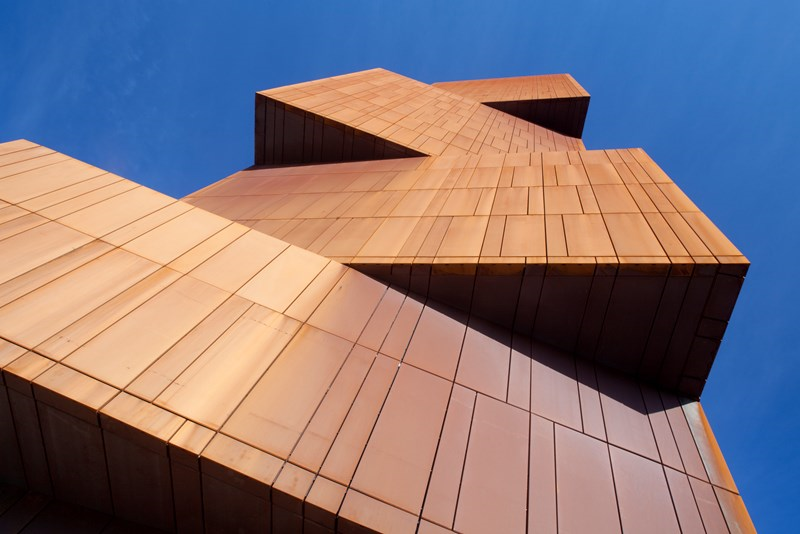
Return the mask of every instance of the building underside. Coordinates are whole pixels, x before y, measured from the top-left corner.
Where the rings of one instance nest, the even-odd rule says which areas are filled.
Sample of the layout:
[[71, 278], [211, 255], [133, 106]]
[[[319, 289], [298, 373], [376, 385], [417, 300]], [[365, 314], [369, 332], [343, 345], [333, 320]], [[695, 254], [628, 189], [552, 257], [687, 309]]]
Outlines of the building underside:
[[59, 514], [92, 518], [81, 523], [87, 533], [133, 528], [186, 532], [748, 532], [755, 531], [699, 402], [749, 262], [642, 149], [586, 150], [580, 138], [590, 96], [568, 75], [424, 84], [380, 68], [256, 93], [255, 165], [178, 200], [25, 140], [0, 144], [0, 476], [0, 530], [42, 529], [61, 521]]

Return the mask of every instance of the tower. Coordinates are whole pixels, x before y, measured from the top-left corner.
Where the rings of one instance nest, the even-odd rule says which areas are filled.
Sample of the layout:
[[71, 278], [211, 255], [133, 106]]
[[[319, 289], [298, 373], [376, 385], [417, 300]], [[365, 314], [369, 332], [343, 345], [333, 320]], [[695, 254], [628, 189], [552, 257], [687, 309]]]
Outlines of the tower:
[[426, 85], [381, 68], [256, 93], [255, 164], [178, 201], [25, 140], [0, 145], [0, 255], [0, 361], [4, 376], [1, 412], [4, 480], [78, 505], [163, 530], [254, 531], [524, 532], [749, 531], [752, 525], [698, 401], [747, 270], [747, 260], [642, 149], [586, 150], [580, 138], [590, 96], [569, 74]]

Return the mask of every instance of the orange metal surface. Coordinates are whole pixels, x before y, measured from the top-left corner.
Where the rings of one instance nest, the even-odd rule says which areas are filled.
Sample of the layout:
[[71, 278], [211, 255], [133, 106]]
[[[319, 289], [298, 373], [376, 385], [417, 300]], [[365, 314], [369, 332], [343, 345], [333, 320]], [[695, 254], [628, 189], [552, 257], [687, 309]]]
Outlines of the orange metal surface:
[[433, 86], [467, 97], [504, 112], [569, 136], [581, 137], [589, 103], [589, 95], [570, 74], [558, 74], [507, 78], [474, 80], [434, 83]]
[[[0, 429], [0, 477], [5, 482], [160, 530], [357, 532], [634, 531], [656, 525], [660, 530], [754, 531], [698, 401], [645, 385], [643, 378], [680, 390], [676, 376], [703, 382], [711, 365], [706, 345], [715, 350], [747, 266], [746, 260], [640, 150], [470, 154], [244, 171], [181, 202], [165, 197], [29, 142], [0, 143]], [[382, 70], [325, 83], [274, 92], [275, 99], [305, 99], [303, 105], [322, 114], [332, 90], [360, 95], [347, 121], [365, 129], [382, 127], [454, 97]], [[46, 521], [54, 504], [33, 495], [0, 514], [0, 525], [16, 525], [20, 514]], [[364, 111], [367, 101], [396, 113]], [[388, 77], [386, 94], [376, 81]]]
[[329, 78], [259, 92], [256, 96], [256, 121], [255, 140], [257, 164], [275, 164], [367, 160], [428, 155], [498, 154], [509, 152], [583, 149], [580, 138], [567, 136], [481, 104], [476, 100], [422, 83], [382, 69], [371, 70]]
[[[410, 290], [623, 371], [662, 387], [697, 397], [702, 390], [748, 265], [747, 260], [674, 184], [641, 149], [535, 153], [525, 160], [516, 160], [518, 154], [445, 157], [251, 169], [242, 171], [187, 197], [188, 202], [356, 268], [383, 281]], [[721, 328], [700, 328], [712, 322]]]

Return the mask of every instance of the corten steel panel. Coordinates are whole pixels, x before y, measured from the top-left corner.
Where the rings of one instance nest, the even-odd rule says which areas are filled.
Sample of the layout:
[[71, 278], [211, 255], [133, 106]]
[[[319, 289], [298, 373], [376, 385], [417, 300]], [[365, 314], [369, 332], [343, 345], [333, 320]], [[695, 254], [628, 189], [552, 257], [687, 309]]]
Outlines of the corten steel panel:
[[[165, 529], [292, 529], [414, 531], [470, 530], [502, 524], [510, 530], [580, 527], [587, 520], [596, 529], [634, 528], [647, 514], [665, 528], [697, 525], [753, 531], [748, 516], [698, 403], [647, 387], [636, 379], [461, 311], [368, 277], [351, 268], [178, 201], [149, 205], [145, 194], [139, 219], [71, 228], [73, 211], [0, 240], [0, 322], [1, 416], [14, 422], [2, 444], [17, 461], [2, 474], [97, 508]], [[587, 281], [586, 302], [614, 295], [614, 286], [596, 286], [594, 280], [624, 276], [654, 278], [654, 262], [629, 258], [536, 258], [521, 269], [499, 259], [439, 257], [412, 257], [409, 283], [452, 290], [471, 278], [521, 276], [514, 320], [534, 329], [553, 290], [571, 277]], [[707, 319], [696, 333], [688, 329], [680, 342], [691, 347], [719, 330], [719, 316], [730, 312], [730, 279], [715, 284], [715, 276], [742, 277], [745, 263], [695, 263], [703, 280], [695, 284], [692, 270], [679, 272], [690, 281], [684, 292], [704, 305], [691, 311]], [[381, 191], [409, 166], [388, 160], [351, 169], [325, 166], [352, 184], [372, 171], [383, 175], [360, 182]], [[93, 179], [82, 174], [54, 180], [51, 192], [32, 166], [24, 167], [43, 195]], [[70, 439], [87, 480], [66, 475], [60, 439]], [[541, 158], [542, 165], [579, 166], [580, 153]], [[116, 208], [103, 199], [91, 205], [93, 222], [112, 216]], [[318, 177], [302, 182], [306, 193], [334, 191]], [[613, 157], [648, 168], [642, 153], [628, 150]], [[696, 236], [711, 249], [723, 245], [705, 225]], [[27, 311], [34, 304], [54, 317], [43, 325]], [[594, 325], [586, 339], [609, 340], [606, 327]], [[39, 215], [0, 195], [19, 216]], [[661, 365], [675, 352], [675, 341], [662, 346]], [[431, 243], [442, 246], [453, 215]], [[414, 162], [416, 171], [430, 169], [434, 159]], [[392, 219], [389, 209], [362, 217]], [[565, 181], [583, 180], [581, 172], [568, 171]], [[674, 496], [675, 506], [663, 506], [666, 489]], [[669, 183], [651, 167], [655, 185]], [[94, 191], [89, 187], [58, 205]], [[690, 227], [695, 219], [674, 211]], [[550, 186], [560, 186], [555, 166]], [[482, 169], [480, 156], [467, 169]], [[20, 153], [10, 165], [28, 162]], [[685, 357], [675, 362], [693, 370]]]
[[661, 532], [680, 532], [679, 524], [672, 504], [663, 466], [655, 462], [613, 446], [609, 449], [615, 477], [614, 481], [619, 503], [620, 517], [623, 531], [640, 532], [651, 530], [658, 524], [657, 530]]
[[555, 431], [556, 483], [558, 487], [557, 507], [559, 528], [567, 532], [620, 532], [619, 514], [616, 499], [612, 468], [609, 459], [608, 445], [584, 435], [564, 427], [556, 426]]
[[515, 407], [488, 397], [478, 394], [476, 399], [463, 473], [454, 529], [460, 532], [484, 532], [495, 529], [508, 532], [520, 532], [526, 529], [528, 475], [527, 469], [529, 446], [529, 414]]
[[461, 473], [467, 447], [475, 401], [476, 392], [455, 384], [452, 390], [446, 418], [437, 450], [437, 454], [427, 491], [422, 517], [449, 528], [453, 525], [461, 480]]
[[54, 487], [54, 495], [66, 501], [109, 513], [112, 511], [112, 504], [108, 476], [103, 447], [103, 438], [95, 416], [94, 421], [87, 421], [76, 417], [45, 402], [37, 402], [44, 443]]
[[[242, 171], [185, 199], [206, 209], [233, 216], [227, 205], [259, 199], [268, 209], [257, 214], [252, 209], [238, 221], [254, 227], [263, 222], [281, 221], [274, 235], [302, 247], [325, 237], [326, 244], [315, 250], [390, 284], [402, 287], [636, 376], [653, 384], [696, 397], [701, 393], [748, 265], [746, 258], [711, 224], [641, 149], [534, 153], [520, 160], [518, 153], [350, 163]], [[542, 281], [529, 277], [529, 269], [545, 266]]]

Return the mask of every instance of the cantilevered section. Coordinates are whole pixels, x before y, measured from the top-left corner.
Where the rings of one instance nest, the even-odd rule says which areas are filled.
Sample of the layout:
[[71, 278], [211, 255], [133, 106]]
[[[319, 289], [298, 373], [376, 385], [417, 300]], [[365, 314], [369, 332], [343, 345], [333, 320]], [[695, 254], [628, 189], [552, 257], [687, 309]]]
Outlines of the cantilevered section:
[[379, 279], [446, 304], [682, 394], [700, 396], [749, 264], [746, 259], [641, 149], [620, 150], [529, 153], [407, 159], [243, 171], [187, 197], [188, 202], [356, 268]]
[[572, 137], [581, 138], [589, 104], [590, 96], [570, 74], [544, 75], [434, 83], [433, 86], [473, 99], [493, 108]]
[[263, 91], [256, 94], [255, 163], [259, 165], [365, 160], [425, 155], [453, 155], [561, 150], [576, 150], [584, 147], [580, 139], [563, 135], [481, 104], [476, 101], [382, 69], [365, 71]]
[[[277, 106], [296, 106], [307, 114], [303, 137], [291, 134], [262, 109], [257, 107], [257, 131], [274, 123], [271, 142], [257, 143], [257, 162], [261, 146], [304, 154], [302, 161], [319, 161], [307, 135], [318, 117], [340, 121], [384, 143], [398, 143], [429, 157], [290, 168], [246, 170], [189, 196], [190, 202], [349, 265], [389, 283], [436, 300], [662, 387], [695, 397], [701, 394], [749, 263], [641, 149], [586, 151], [578, 139], [564, 136], [479, 103], [543, 103], [566, 102], [569, 106], [552, 115], [581, 129], [589, 96], [569, 75], [450, 82], [434, 87], [379, 69], [261, 92]], [[374, 158], [390, 156], [383, 148]]]
[[0, 447], [2, 480], [158, 529], [188, 531], [360, 532], [364, 529], [387, 532], [643, 531], [655, 525], [666, 531], [753, 531], [752, 524], [699, 405], [436, 302], [395, 289], [332, 260], [31, 143], [21, 141], [0, 145]]

